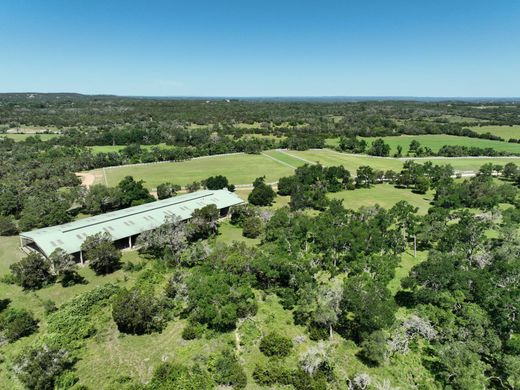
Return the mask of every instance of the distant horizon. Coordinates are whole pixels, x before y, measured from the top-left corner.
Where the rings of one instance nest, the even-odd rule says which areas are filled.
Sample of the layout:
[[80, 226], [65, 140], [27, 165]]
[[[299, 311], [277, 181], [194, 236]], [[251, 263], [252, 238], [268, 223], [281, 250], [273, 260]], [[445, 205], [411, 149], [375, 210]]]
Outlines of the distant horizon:
[[91, 97], [101, 96], [106, 97], [156, 99], [189, 100], [220, 99], [224, 100], [228, 99], [237, 100], [328, 100], [332, 101], [379, 100], [400, 100], [423, 101], [446, 101], [450, 100], [461, 101], [513, 101], [520, 100], [520, 96], [438, 96], [418, 95], [414, 96], [398, 95], [304, 95], [261, 95], [257, 96], [253, 95], [234, 96], [230, 95], [129, 95], [113, 93], [99, 93], [67, 92], [49, 92], [27, 91], [22, 91], [18, 92], [0, 92], [0, 95], [77, 95]]

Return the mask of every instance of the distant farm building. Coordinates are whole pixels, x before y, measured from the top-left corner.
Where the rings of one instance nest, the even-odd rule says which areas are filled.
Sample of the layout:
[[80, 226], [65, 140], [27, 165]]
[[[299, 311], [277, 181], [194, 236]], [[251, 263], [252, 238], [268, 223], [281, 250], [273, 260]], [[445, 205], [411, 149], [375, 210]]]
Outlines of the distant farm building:
[[142, 232], [155, 229], [162, 225], [168, 217], [175, 216], [184, 221], [190, 219], [194, 210], [213, 204], [220, 210], [221, 217], [226, 215], [230, 207], [244, 202], [235, 194], [226, 190], [205, 190], [128, 208], [91, 217], [86, 218], [69, 223], [21, 233], [20, 238], [21, 247], [25, 252], [38, 251], [47, 257], [58, 248], [76, 256], [79, 261], [84, 262], [81, 250], [81, 245], [87, 237], [99, 233], [109, 233], [116, 244], [121, 247], [132, 247], [137, 236]]

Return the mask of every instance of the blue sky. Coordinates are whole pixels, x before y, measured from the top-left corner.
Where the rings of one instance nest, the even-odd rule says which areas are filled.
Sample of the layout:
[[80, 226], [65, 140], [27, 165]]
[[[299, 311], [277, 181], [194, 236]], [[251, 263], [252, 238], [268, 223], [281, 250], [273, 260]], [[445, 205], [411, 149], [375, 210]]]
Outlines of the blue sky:
[[520, 96], [520, 1], [516, 0], [411, 0], [321, 1], [299, 0], [212, 0], [172, 1], [92, 0], [2, 0], [0, 4], [0, 92], [27, 91], [49, 92], [58, 91], [130, 95], [185, 96], [490, 96], [504, 97]]

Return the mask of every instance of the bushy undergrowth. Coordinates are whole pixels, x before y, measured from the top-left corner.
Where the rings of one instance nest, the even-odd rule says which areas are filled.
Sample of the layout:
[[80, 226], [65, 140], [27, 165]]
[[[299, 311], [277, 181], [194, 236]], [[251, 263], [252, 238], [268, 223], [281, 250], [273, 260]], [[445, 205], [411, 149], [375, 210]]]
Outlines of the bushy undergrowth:
[[100, 310], [108, 305], [111, 297], [121, 290], [119, 287], [111, 284], [106, 284], [76, 297], [70, 301], [61, 306], [59, 310], [49, 315], [48, 320], [48, 328], [46, 337], [52, 340], [58, 345], [73, 349], [81, 347], [84, 340], [94, 335], [97, 330], [96, 324]]

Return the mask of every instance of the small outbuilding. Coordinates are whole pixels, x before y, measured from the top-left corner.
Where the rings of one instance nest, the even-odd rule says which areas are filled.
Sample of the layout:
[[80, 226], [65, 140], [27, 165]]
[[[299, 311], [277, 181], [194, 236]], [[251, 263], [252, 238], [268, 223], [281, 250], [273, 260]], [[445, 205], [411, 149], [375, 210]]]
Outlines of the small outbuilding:
[[55, 249], [60, 248], [69, 254], [75, 255], [78, 260], [83, 262], [81, 246], [87, 237], [98, 233], [109, 233], [115, 243], [119, 246], [131, 248], [136, 238], [140, 233], [155, 229], [162, 225], [168, 217], [175, 216], [184, 221], [190, 219], [194, 210], [213, 204], [220, 210], [221, 217], [228, 213], [230, 207], [243, 203], [242, 199], [228, 190], [205, 190], [144, 204], [86, 218], [69, 223], [21, 233], [20, 238], [20, 246], [25, 252], [38, 251], [48, 258]]

